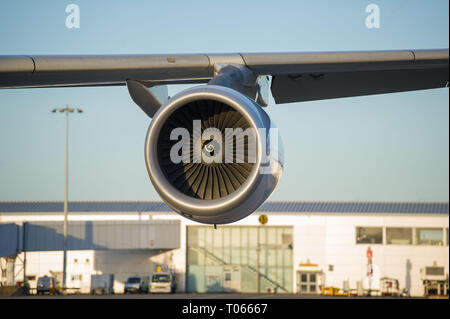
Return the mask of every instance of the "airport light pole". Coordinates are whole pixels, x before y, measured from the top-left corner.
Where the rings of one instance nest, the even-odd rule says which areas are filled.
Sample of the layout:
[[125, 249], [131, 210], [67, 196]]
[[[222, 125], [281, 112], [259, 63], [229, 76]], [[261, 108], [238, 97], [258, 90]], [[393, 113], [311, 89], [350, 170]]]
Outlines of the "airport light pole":
[[65, 143], [66, 145], [65, 168], [65, 191], [64, 210], [64, 214], [63, 237], [64, 235], [63, 244], [63, 290], [65, 293], [66, 285], [66, 279], [67, 257], [67, 244], [68, 222], [68, 166], [69, 162], [68, 158], [69, 140], [69, 113], [74, 113], [76, 109], [78, 113], [84, 112], [78, 108], [69, 108], [67, 104], [65, 108], [55, 108], [51, 111], [55, 114], [58, 110], [61, 113], [65, 113], [66, 117], [66, 139]]

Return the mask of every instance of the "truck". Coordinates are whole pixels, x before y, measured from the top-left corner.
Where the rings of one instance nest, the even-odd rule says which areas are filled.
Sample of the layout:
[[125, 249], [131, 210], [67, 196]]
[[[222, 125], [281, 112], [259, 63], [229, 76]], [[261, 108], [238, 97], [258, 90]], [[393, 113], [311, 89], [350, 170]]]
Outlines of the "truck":
[[114, 294], [114, 288], [113, 290], [114, 282], [114, 274], [103, 274], [99, 275], [91, 275], [91, 284], [90, 293], [93, 294]]
[[174, 293], [176, 289], [175, 277], [173, 273], [169, 272], [160, 272], [153, 274], [151, 278], [150, 289], [150, 293]]

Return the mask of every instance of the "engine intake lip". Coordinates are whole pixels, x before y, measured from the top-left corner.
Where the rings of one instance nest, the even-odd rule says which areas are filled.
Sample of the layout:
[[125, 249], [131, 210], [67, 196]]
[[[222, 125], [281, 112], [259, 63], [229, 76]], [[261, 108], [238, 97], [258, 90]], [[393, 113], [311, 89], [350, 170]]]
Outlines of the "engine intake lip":
[[[198, 216], [212, 217], [222, 214], [235, 208], [248, 198], [259, 182], [258, 178], [262, 155], [261, 138], [259, 134], [258, 128], [264, 127], [264, 122], [256, 108], [257, 104], [242, 94], [234, 90], [224, 87], [211, 85], [194, 87], [181, 92], [170, 99], [167, 104], [160, 108], [155, 115], [148, 130], [145, 147], [146, 166], [151, 180], [157, 192], [171, 208], [180, 213]], [[185, 194], [178, 189], [167, 179], [166, 175], [160, 165], [158, 154], [158, 142], [160, 133], [165, 123], [174, 112], [185, 105], [198, 100], [211, 100], [220, 102], [229, 106], [241, 114], [245, 119], [250, 127], [254, 129], [255, 133], [256, 153], [256, 160], [245, 182], [233, 192], [223, 197], [209, 200], [199, 199]]]

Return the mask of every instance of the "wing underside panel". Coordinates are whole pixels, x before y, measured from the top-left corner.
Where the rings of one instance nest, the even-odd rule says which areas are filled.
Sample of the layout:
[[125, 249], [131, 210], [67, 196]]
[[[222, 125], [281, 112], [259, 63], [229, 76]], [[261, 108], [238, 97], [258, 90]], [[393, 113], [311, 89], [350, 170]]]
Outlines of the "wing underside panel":
[[444, 87], [448, 85], [449, 73], [448, 65], [447, 68], [417, 69], [391, 70], [350, 72], [310, 73], [273, 76], [271, 90], [276, 103], [286, 103], [328, 99], [399, 92], [438, 88]]

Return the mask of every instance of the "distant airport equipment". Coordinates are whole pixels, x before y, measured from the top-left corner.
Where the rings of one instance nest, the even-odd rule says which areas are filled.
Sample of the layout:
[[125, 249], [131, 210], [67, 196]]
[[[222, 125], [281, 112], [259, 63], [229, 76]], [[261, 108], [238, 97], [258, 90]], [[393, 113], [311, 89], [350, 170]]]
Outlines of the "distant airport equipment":
[[449, 281], [448, 274], [445, 274], [445, 268], [434, 263], [433, 266], [428, 266], [420, 269], [421, 277], [424, 289], [424, 296], [433, 297], [445, 296], [449, 297]]
[[113, 290], [114, 282], [114, 275], [112, 274], [103, 274], [97, 275], [99, 274], [95, 275], [91, 275], [91, 294], [114, 294], [114, 288]]
[[150, 288], [150, 293], [174, 293], [176, 289], [176, 286], [174, 273], [170, 272], [157, 272], [152, 275], [151, 279]]
[[60, 294], [62, 293], [62, 290], [60, 286], [55, 277], [49, 276], [46, 276], [38, 278], [37, 283], [37, 294], [45, 294], [47, 293], [51, 295]]
[[398, 280], [394, 278], [384, 277], [383, 276], [380, 280], [380, 291], [382, 296], [399, 296], [403, 293], [401, 293]]
[[328, 286], [326, 287], [322, 287], [320, 295], [332, 296], [349, 296], [349, 292], [344, 291], [344, 290], [337, 287]]
[[130, 293], [148, 293], [149, 291], [149, 277], [147, 276], [132, 276], [127, 279], [127, 280], [125, 284], [124, 291], [125, 294]]

